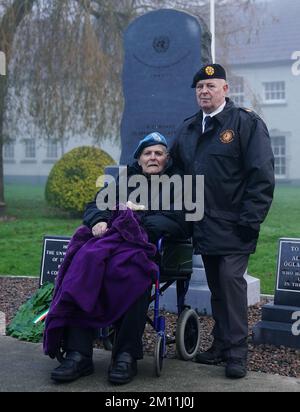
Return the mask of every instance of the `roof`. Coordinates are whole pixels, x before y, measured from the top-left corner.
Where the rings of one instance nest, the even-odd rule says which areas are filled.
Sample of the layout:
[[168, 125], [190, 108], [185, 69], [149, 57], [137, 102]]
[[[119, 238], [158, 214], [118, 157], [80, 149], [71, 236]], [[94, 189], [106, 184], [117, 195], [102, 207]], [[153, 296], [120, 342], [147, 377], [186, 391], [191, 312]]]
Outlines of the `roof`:
[[[217, 60], [224, 62], [228, 62], [231, 64], [244, 64], [263, 63], [291, 61], [291, 57], [294, 52], [300, 50], [300, 27], [299, 23], [300, 11], [300, 0], [272, 0], [264, 3], [259, 2], [255, 4], [255, 11], [249, 11], [243, 15], [241, 9], [239, 17], [237, 12], [234, 19], [241, 24], [247, 26], [247, 29], [238, 31], [238, 33], [232, 34], [226, 38], [226, 54], [221, 53], [224, 48], [218, 41], [216, 45], [217, 53]], [[249, 35], [251, 28], [253, 32]]]

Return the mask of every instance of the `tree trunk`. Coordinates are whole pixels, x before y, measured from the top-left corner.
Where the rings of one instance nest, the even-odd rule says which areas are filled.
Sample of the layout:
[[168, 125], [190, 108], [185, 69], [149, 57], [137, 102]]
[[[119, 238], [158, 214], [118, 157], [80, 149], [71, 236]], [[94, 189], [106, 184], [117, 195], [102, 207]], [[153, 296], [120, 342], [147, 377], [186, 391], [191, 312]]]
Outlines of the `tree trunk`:
[[0, 159], [0, 218], [3, 214], [4, 216], [6, 205], [4, 201], [4, 184], [3, 165], [3, 159], [2, 155], [3, 147], [1, 139], [0, 140], [0, 154], [1, 152]]
[[4, 107], [5, 99], [7, 91], [7, 80], [6, 76], [1, 76], [0, 74], [0, 215], [4, 213], [5, 204], [4, 197], [4, 183], [3, 162], [3, 145], [4, 141], [3, 132], [3, 127]]
[[[32, 11], [32, 7], [36, 0], [14, 0], [11, 5], [5, 12], [3, 16], [0, 20], [0, 51], [4, 52], [6, 56], [6, 63], [8, 68], [8, 66], [11, 54], [14, 37], [21, 22], [26, 15]], [[3, 126], [5, 107], [5, 102], [7, 94], [8, 84], [8, 75], [4, 76], [0, 75], [0, 216], [5, 208], [4, 185], [3, 160], [3, 145], [4, 141], [3, 132]]]

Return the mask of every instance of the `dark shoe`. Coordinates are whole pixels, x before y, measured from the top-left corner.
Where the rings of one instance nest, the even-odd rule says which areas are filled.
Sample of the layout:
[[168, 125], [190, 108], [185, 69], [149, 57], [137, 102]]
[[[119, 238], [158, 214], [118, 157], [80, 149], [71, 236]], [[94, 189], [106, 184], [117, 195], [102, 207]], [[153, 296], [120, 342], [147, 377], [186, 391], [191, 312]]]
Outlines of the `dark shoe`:
[[124, 352], [117, 355], [115, 359], [113, 360], [109, 370], [108, 376], [108, 380], [112, 383], [117, 384], [125, 384], [130, 382], [137, 373], [137, 362], [128, 352]]
[[91, 374], [94, 372], [94, 368], [92, 358], [84, 356], [80, 352], [71, 351], [73, 352], [68, 352], [66, 356], [63, 360], [60, 366], [53, 370], [51, 377], [54, 381], [61, 382], [70, 382], [75, 380], [82, 376], [86, 376]]
[[247, 374], [247, 363], [246, 359], [238, 358], [229, 358], [227, 362], [225, 373], [227, 378], [237, 379], [244, 378]]
[[195, 358], [195, 362], [202, 364], [211, 365], [216, 365], [221, 362], [226, 360], [223, 350], [219, 346], [213, 345], [208, 351], [200, 353], [197, 353]]

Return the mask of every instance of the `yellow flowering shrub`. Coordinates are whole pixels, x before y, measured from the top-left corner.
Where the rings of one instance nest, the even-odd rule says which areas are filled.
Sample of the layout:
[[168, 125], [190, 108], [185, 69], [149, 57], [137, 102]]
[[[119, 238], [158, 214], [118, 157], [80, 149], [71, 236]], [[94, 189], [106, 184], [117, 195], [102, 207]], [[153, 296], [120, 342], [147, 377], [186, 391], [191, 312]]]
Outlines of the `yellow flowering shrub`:
[[74, 149], [67, 153], [55, 164], [50, 173], [46, 184], [45, 195], [47, 202], [51, 205], [61, 209], [75, 213], [82, 213], [87, 203], [93, 200], [96, 192], [100, 189], [96, 187], [96, 182], [99, 177], [105, 174], [105, 167], [111, 165], [115, 164], [114, 160], [105, 152], [99, 148], [87, 146], [83, 146]]

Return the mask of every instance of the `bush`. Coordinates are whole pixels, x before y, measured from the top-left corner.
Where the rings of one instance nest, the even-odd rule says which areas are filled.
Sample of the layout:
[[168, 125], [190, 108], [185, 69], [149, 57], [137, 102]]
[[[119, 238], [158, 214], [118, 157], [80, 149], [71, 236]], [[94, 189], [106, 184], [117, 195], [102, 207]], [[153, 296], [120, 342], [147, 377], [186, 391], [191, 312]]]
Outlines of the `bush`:
[[114, 160], [105, 152], [95, 147], [84, 146], [73, 149], [62, 157], [54, 166], [50, 173], [47, 181], [45, 194], [47, 202], [51, 205], [76, 214], [82, 213], [87, 203], [93, 199], [97, 190], [96, 185], [97, 178], [105, 173], [105, 167], [109, 165], [115, 164]]

